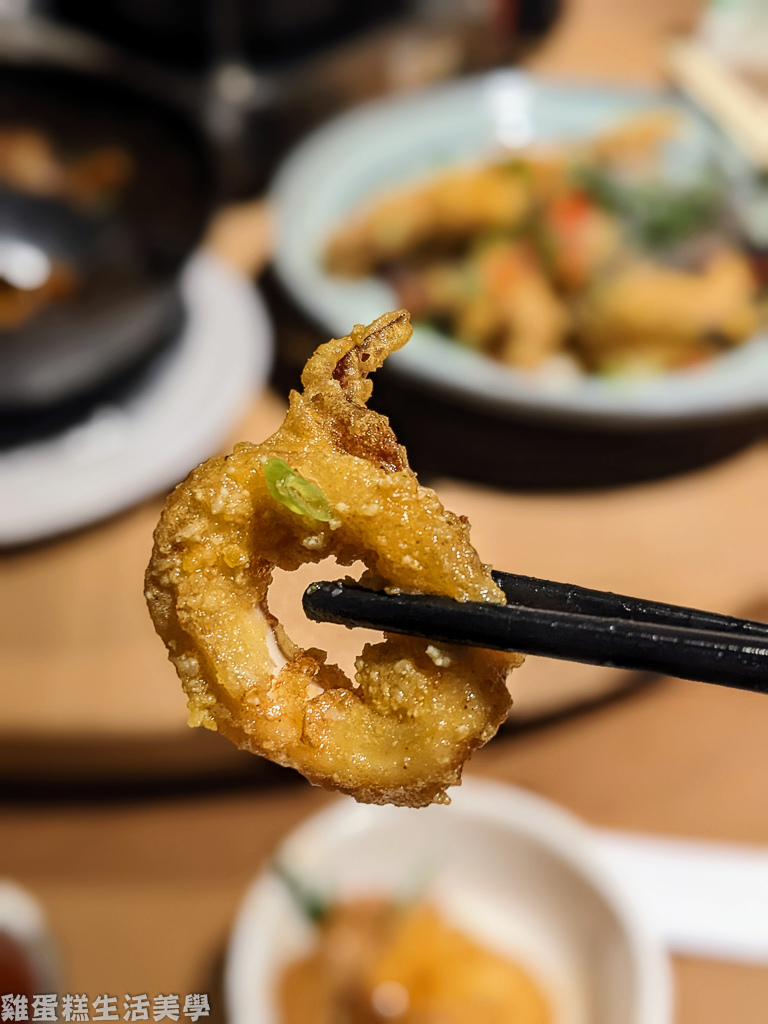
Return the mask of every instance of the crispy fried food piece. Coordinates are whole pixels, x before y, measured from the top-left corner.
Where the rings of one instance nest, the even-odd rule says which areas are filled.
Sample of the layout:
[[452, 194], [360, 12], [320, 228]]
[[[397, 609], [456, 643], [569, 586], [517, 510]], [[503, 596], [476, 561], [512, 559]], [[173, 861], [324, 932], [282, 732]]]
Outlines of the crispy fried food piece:
[[584, 148], [589, 156], [613, 165], [627, 167], [641, 167], [657, 162], [662, 147], [679, 133], [683, 119], [678, 111], [666, 108], [659, 108], [639, 112], [626, 118], [595, 137]]
[[597, 284], [586, 297], [580, 313], [579, 330], [580, 349], [589, 366], [612, 371], [623, 366], [643, 365], [649, 368], [672, 368], [711, 355], [717, 350], [744, 342], [757, 328], [756, 283], [747, 259], [736, 250], [724, 248], [711, 258], [699, 273], [637, 260]]
[[425, 248], [465, 241], [481, 231], [515, 228], [530, 211], [531, 193], [528, 176], [504, 164], [489, 164], [483, 166], [447, 171], [419, 184], [393, 192], [355, 213], [330, 239], [326, 252], [326, 261], [329, 271], [347, 276], [363, 276], [381, 266]]
[[567, 309], [558, 298], [538, 264], [521, 244], [500, 242], [485, 248], [477, 257], [477, 275], [482, 283], [482, 295], [473, 307], [466, 307], [458, 321], [459, 336], [470, 333], [473, 316], [490, 324], [496, 319], [489, 336], [497, 343], [496, 354], [503, 363], [531, 370], [561, 349], [569, 324]]
[[570, 322], [567, 308], [554, 291], [529, 247], [515, 240], [501, 241], [478, 247], [463, 260], [437, 262], [393, 280], [401, 300], [410, 299], [416, 316], [421, 309], [425, 314], [446, 319], [452, 332], [467, 346], [489, 352], [505, 363], [527, 369], [533, 369], [562, 349]]
[[267, 593], [275, 566], [288, 571], [332, 555], [344, 566], [360, 560], [366, 565], [365, 584], [502, 604], [504, 597], [468, 540], [468, 522], [444, 510], [434, 492], [420, 486], [386, 419], [365, 407], [373, 386], [366, 377], [411, 336], [408, 313], [401, 310], [320, 347], [304, 368], [302, 395], [293, 391], [284, 425], [263, 444], [239, 443], [232, 455], [203, 463], [169, 498], [155, 534], [155, 544], [145, 583], [151, 615], [187, 692], [191, 724], [218, 730], [238, 745], [301, 772], [314, 784], [347, 792], [360, 801], [418, 806], [446, 801], [445, 788], [459, 782], [461, 766], [473, 749], [490, 739], [509, 710], [506, 675], [521, 656], [397, 637], [366, 647], [358, 658], [354, 683], [326, 659], [325, 651], [297, 649], [267, 607]]
[[567, 294], [575, 293], [588, 286], [595, 277], [619, 255], [623, 243], [618, 218], [599, 207], [581, 190], [571, 188], [552, 201], [542, 210], [541, 229], [541, 241], [546, 250], [547, 270], [554, 285]]

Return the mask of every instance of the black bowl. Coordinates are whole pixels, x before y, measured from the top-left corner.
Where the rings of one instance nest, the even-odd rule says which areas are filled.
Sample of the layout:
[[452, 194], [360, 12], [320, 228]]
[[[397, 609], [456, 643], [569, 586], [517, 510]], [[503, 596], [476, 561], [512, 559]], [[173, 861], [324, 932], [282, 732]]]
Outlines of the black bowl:
[[213, 163], [207, 142], [192, 118], [179, 107], [116, 70], [82, 70], [42, 63], [8, 64], [0, 64], [0, 128], [31, 128], [47, 135], [57, 155], [75, 158], [106, 146], [118, 146], [129, 155], [132, 165], [131, 177], [104, 208], [77, 207], [59, 199], [0, 188], [0, 239], [24, 240], [53, 259], [62, 258], [73, 269], [79, 284], [71, 296], [51, 303], [17, 328], [0, 330], [0, 416], [25, 418], [86, 396], [147, 358], [181, 323], [179, 277], [181, 268], [200, 239], [211, 212], [215, 194]]

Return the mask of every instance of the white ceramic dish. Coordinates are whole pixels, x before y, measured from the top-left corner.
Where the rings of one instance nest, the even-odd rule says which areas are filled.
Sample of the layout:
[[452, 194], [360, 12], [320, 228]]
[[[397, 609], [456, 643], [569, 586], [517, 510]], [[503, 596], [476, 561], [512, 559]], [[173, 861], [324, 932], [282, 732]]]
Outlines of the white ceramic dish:
[[[420, 879], [428, 879], [424, 895], [467, 931], [528, 967], [549, 995], [553, 1010], [552, 1024], [670, 1024], [671, 992], [667, 960], [658, 940], [650, 935], [630, 896], [612, 878], [601, 859], [596, 840], [586, 827], [550, 802], [511, 787], [471, 779], [451, 793], [453, 804], [417, 810], [359, 805], [344, 797], [297, 828], [276, 853], [281, 863], [305, 885], [331, 898], [346, 898], [361, 894], [399, 894]], [[283, 966], [310, 946], [313, 933], [281, 879], [269, 869], [258, 878], [245, 897], [231, 940], [226, 967], [225, 992], [230, 1024], [279, 1024], [272, 987]]]
[[[379, 279], [345, 280], [325, 273], [320, 256], [329, 234], [350, 211], [382, 191], [445, 166], [498, 152], [500, 143], [523, 144], [533, 139], [550, 140], [587, 136], [636, 110], [672, 105], [684, 115], [684, 129], [667, 150], [664, 173], [671, 178], [690, 179], [712, 158], [713, 146], [729, 166], [739, 158], [694, 112], [662, 93], [549, 84], [512, 72], [498, 72], [443, 84], [414, 95], [390, 98], [360, 107], [320, 127], [290, 154], [275, 177], [272, 191], [278, 214], [275, 265], [279, 277], [296, 302], [325, 330], [340, 336], [358, 322], [366, 323], [398, 304], [392, 288]], [[745, 345], [699, 367], [638, 379], [611, 379], [547, 371], [532, 373], [504, 367], [455, 343], [430, 328], [418, 326], [410, 343], [391, 358], [391, 365], [401, 373], [472, 405], [588, 424], [644, 427], [747, 415], [768, 409], [768, 336], [761, 335]]]
[[264, 387], [272, 359], [272, 331], [266, 308], [251, 283], [210, 254], [199, 253], [189, 262], [181, 281], [187, 319], [181, 338], [146, 386], [121, 403], [101, 406], [84, 422], [56, 436], [0, 452], [0, 546], [27, 543], [90, 524], [175, 485], [198, 463], [216, 452], [225, 441], [249, 399]]
[[59, 956], [44, 913], [42, 908], [30, 893], [12, 881], [0, 878], [0, 934], [6, 933], [24, 953], [32, 975], [36, 993], [57, 992], [60, 980]]

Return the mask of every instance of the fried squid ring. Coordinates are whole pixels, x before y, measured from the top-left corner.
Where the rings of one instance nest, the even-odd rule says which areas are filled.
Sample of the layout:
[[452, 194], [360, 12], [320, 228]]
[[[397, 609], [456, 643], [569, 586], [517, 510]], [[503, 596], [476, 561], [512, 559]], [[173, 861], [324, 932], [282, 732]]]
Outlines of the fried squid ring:
[[386, 419], [365, 406], [373, 387], [366, 377], [411, 336], [408, 313], [401, 310], [320, 347], [303, 370], [303, 394], [293, 392], [284, 425], [263, 444], [239, 443], [230, 456], [214, 458], [197, 468], [170, 496], [157, 528], [145, 586], [150, 612], [188, 695], [189, 723], [217, 730], [241, 747], [299, 771], [315, 784], [345, 792], [364, 802], [419, 806], [446, 801], [445, 788], [460, 781], [461, 766], [472, 751], [492, 737], [509, 709], [506, 674], [523, 659], [517, 655], [392, 636], [362, 650], [353, 682], [319, 650], [297, 648], [268, 609], [267, 594], [275, 566], [288, 571], [333, 554], [340, 564], [365, 563], [364, 585], [500, 603], [505, 599], [468, 540], [469, 522], [443, 509], [434, 491], [420, 486]]

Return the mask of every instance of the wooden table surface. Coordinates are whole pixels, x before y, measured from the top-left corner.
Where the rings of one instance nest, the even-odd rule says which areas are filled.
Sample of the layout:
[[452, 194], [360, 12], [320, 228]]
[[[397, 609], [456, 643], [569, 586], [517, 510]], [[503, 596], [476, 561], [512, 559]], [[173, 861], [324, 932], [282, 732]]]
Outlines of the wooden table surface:
[[[301, 784], [286, 789], [73, 804], [5, 804], [0, 811], [0, 874], [19, 880], [40, 898], [62, 948], [65, 990], [98, 994], [216, 991], [216, 967], [243, 889], [284, 833], [331, 797]], [[184, 763], [198, 758], [218, 769], [234, 757], [225, 741], [185, 730], [183, 697], [142, 605], [141, 581], [160, 504], [155, 500], [78, 535], [3, 557], [0, 576], [1, 770], [23, 755], [50, 771], [46, 757], [77, 756], [78, 743], [63, 749], [61, 736], [78, 737], [82, 748], [138, 740]], [[506, 494], [447, 480], [437, 488], [448, 507], [471, 517], [474, 541], [486, 560], [516, 571], [735, 613], [768, 605], [768, 447], [762, 444], [722, 464], [680, 478], [610, 491], [566, 496]], [[664, 834], [768, 844], [768, 700], [746, 693], [669, 680], [598, 712], [485, 748], [472, 762], [472, 771], [529, 788], [558, 801], [594, 824]], [[695, 6], [686, 2], [574, 0], [556, 33], [532, 62], [548, 73], [654, 80], [657, 76], [660, 35], [688, 21]], [[678, 1024], [763, 1024], [768, 1018], [768, 969], [677, 958]], [[529, 659], [513, 685], [521, 707], [567, 688], [599, 685], [600, 671]], [[348, 661], [350, 637], [344, 630], [315, 633], [297, 609], [298, 585], [283, 579], [277, 601], [296, 638], [343, 648]], [[249, 410], [235, 436], [260, 439], [280, 421], [282, 402], [268, 393]]]

